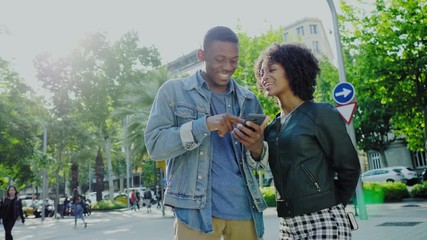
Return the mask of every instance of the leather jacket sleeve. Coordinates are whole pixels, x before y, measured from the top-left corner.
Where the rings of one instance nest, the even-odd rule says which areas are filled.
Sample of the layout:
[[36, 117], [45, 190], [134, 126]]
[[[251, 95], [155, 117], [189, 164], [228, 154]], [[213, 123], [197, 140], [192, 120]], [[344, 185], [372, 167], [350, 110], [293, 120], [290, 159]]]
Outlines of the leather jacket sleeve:
[[316, 119], [316, 128], [315, 133], [320, 145], [322, 148], [327, 158], [332, 165], [336, 172], [335, 185], [337, 196], [342, 204], [345, 206], [351, 198], [358, 181], [360, 172], [360, 164], [356, 150], [347, 132], [345, 124], [336, 109], [329, 105], [323, 104], [319, 106], [318, 116]]

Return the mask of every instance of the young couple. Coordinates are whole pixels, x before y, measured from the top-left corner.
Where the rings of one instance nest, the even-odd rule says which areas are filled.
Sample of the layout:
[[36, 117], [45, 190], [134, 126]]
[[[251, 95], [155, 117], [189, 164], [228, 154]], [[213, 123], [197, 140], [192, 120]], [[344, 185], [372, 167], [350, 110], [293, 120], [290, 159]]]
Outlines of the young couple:
[[277, 209], [280, 220], [280, 239], [351, 239], [351, 234], [344, 208], [354, 191], [358, 180], [360, 167], [356, 151], [346, 131], [345, 123], [331, 104], [313, 102], [316, 78], [320, 71], [318, 62], [311, 52], [302, 46], [290, 44], [275, 44], [266, 49], [260, 56], [254, 67], [258, 85], [268, 96], [276, 98], [281, 110], [268, 126], [269, 117], [261, 126], [249, 121], [245, 127], [243, 116], [252, 113], [263, 113], [260, 103], [253, 93], [240, 86], [231, 77], [238, 65], [239, 48], [237, 35], [230, 28], [219, 26], [209, 30], [204, 37], [203, 48], [198, 51], [199, 60], [204, 63], [204, 69], [187, 78], [166, 81], [159, 90], [153, 104], [145, 132], [145, 143], [152, 160], [167, 160], [165, 204], [173, 207], [175, 212], [174, 240], [220, 240], [251, 240], [262, 239], [264, 232], [262, 211], [267, 208], [252, 170], [269, 165], [272, 171], [276, 188]]

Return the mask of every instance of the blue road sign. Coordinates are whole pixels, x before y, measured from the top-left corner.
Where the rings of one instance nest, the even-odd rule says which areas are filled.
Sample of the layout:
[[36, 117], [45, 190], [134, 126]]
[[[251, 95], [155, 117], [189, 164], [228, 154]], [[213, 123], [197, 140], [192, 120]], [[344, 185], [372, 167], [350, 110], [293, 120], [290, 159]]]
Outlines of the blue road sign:
[[336, 85], [333, 91], [333, 97], [336, 103], [341, 104], [346, 104], [353, 100], [353, 99], [355, 95], [355, 90], [352, 84], [351, 84], [347, 82], [343, 82]]

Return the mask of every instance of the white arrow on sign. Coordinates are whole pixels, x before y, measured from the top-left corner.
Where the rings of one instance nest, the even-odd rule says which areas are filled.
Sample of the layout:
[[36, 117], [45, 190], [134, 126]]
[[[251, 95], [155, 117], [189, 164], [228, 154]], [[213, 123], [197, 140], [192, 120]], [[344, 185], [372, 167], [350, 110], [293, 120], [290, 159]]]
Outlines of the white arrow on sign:
[[348, 96], [352, 91], [349, 89], [345, 88], [344, 87], [342, 92], [338, 92], [334, 95], [337, 96], [335, 97], [344, 96], [344, 98]]

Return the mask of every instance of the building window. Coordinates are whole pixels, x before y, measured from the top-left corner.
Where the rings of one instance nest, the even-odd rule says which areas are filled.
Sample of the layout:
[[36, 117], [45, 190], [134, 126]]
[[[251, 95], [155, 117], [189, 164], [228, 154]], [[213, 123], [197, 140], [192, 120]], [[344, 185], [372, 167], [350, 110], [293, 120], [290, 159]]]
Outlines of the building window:
[[370, 169], [376, 169], [381, 168], [381, 156], [379, 152], [373, 151], [371, 152], [369, 152], [368, 157], [370, 165]]
[[320, 54], [320, 50], [319, 41], [313, 41], [312, 45], [313, 43], [313, 52], [318, 54], [319, 52]]
[[427, 161], [425, 152], [419, 151], [413, 153], [413, 157], [414, 167], [417, 168], [423, 168], [427, 167]]
[[284, 40], [285, 42], [289, 41], [289, 33], [287, 32], [285, 33], [284, 34]]
[[305, 27], [301, 26], [296, 28], [297, 34], [299, 36], [303, 36], [304, 34], [304, 28]]
[[317, 25], [313, 24], [311, 24], [310, 27], [310, 33], [313, 34], [317, 34]]

